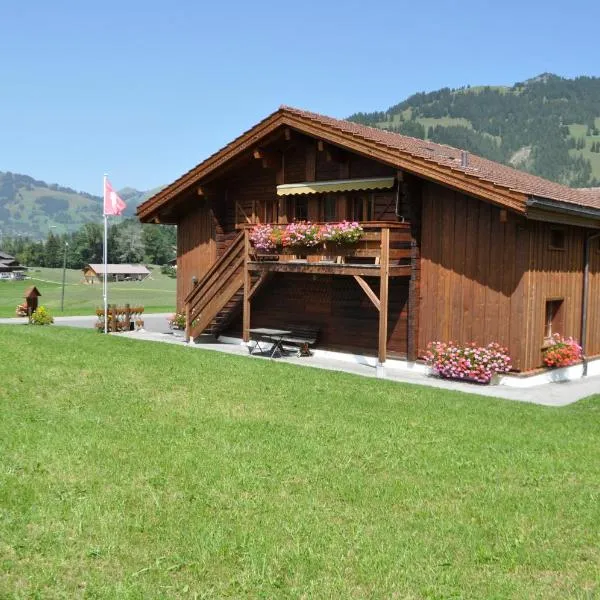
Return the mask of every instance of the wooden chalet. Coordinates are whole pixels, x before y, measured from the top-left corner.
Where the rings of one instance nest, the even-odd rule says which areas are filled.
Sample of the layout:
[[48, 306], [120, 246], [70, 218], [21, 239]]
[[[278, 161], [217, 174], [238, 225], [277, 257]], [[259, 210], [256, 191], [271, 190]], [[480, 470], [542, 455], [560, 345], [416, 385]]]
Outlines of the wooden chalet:
[[150, 275], [150, 271], [144, 265], [136, 264], [110, 264], [105, 265], [100, 263], [95, 264], [89, 264], [84, 267], [83, 272], [84, 281], [90, 284], [103, 281], [105, 266], [106, 268], [107, 280], [112, 282], [127, 281], [142, 281]]
[[24, 269], [19, 263], [16, 258], [0, 250], [0, 273], [10, 273]]
[[[204, 332], [248, 336], [249, 327], [285, 327], [298, 322], [320, 328], [318, 347], [379, 357], [382, 364], [388, 356], [413, 361], [422, 356], [429, 341], [487, 342], [496, 341], [508, 347], [516, 371], [528, 371], [540, 366], [545, 338], [556, 332], [579, 339], [588, 357], [600, 354], [600, 191], [572, 189], [450, 147], [283, 106], [137, 208], [141, 222], [178, 224], [177, 273], [177, 307], [188, 315], [188, 334], [193, 338]], [[324, 222], [344, 219], [361, 221], [365, 231], [362, 241], [334, 262], [308, 255], [304, 261], [286, 255], [270, 261], [258, 261], [249, 243], [249, 228], [256, 223], [285, 223], [297, 220]]]

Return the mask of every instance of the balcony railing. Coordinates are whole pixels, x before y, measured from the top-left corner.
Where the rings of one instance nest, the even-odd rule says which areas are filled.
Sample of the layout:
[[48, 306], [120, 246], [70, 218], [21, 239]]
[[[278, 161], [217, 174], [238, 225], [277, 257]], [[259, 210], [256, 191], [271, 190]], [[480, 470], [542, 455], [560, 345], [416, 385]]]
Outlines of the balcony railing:
[[389, 276], [406, 276], [410, 274], [411, 252], [411, 236], [410, 225], [406, 223], [384, 222], [362, 222], [364, 233], [358, 242], [346, 245], [340, 245], [327, 243], [320, 246], [308, 248], [281, 248], [271, 252], [257, 250], [250, 244], [249, 235], [252, 225], [244, 226], [245, 234], [245, 246], [247, 270], [260, 273], [281, 272], [339, 275], [382, 276], [385, 272]]

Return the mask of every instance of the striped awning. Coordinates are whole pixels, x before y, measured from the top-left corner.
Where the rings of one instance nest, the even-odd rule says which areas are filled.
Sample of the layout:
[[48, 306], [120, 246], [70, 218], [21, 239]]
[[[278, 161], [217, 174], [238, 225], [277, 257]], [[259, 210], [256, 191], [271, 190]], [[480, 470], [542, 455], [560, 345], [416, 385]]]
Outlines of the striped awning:
[[353, 179], [294, 183], [277, 185], [277, 196], [321, 193], [325, 193], [366, 190], [391, 189], [394, 184], [394, 177], [386, 177], [384, 178], [373, 178]]

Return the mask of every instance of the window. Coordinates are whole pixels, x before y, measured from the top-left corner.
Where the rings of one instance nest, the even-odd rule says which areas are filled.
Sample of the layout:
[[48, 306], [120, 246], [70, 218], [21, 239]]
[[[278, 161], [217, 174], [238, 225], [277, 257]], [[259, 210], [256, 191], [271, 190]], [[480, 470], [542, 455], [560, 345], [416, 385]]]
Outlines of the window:
[[303, 221], [308, 220], [308, 198], [305, 196], [298, 197], [288, 198], [287, 214], [292, 217], [292, 220]]
[[545, 338], [550, 338], [557, 333], [562, 333], [563, 329], [563, 299], [552, 299], [546, 301], [545, 322]]
[[333, 195], [330, 194], [323, 197], [321, 201], [322, 211], [322, 220], [325, 222], [333, 222], [337, 220], [337, 198]]
[[349, 209], [350, 218], [356, 221], [369, 221], [373, 219], [373, 209], [374, 201], [372, 193], [370, 196], [365, 195], [357, 196], [350, 198], [350, 211]]
[[550, 231], [550, 249], [555, 250], [565, 250], [565, 230], [557, 228], [552, 228]]

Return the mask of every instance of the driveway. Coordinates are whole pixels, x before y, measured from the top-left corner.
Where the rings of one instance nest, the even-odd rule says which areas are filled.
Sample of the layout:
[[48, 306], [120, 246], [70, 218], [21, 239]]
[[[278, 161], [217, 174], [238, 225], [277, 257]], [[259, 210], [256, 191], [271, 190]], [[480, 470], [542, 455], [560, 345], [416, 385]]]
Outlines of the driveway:
[[[173, 313], [149, 313], [143, 315], [145, 330], [154, 333], [168, 333], [170, 330], [168, 325], [167, 318]], [[54, 319], [56, 325], [84, 328], [94, 328], [97, 318], [96, 316], [71, 316], [61, 317], [59, 316]], [[27, 318], [1, 318], [0, 324], [27, 324]]]

